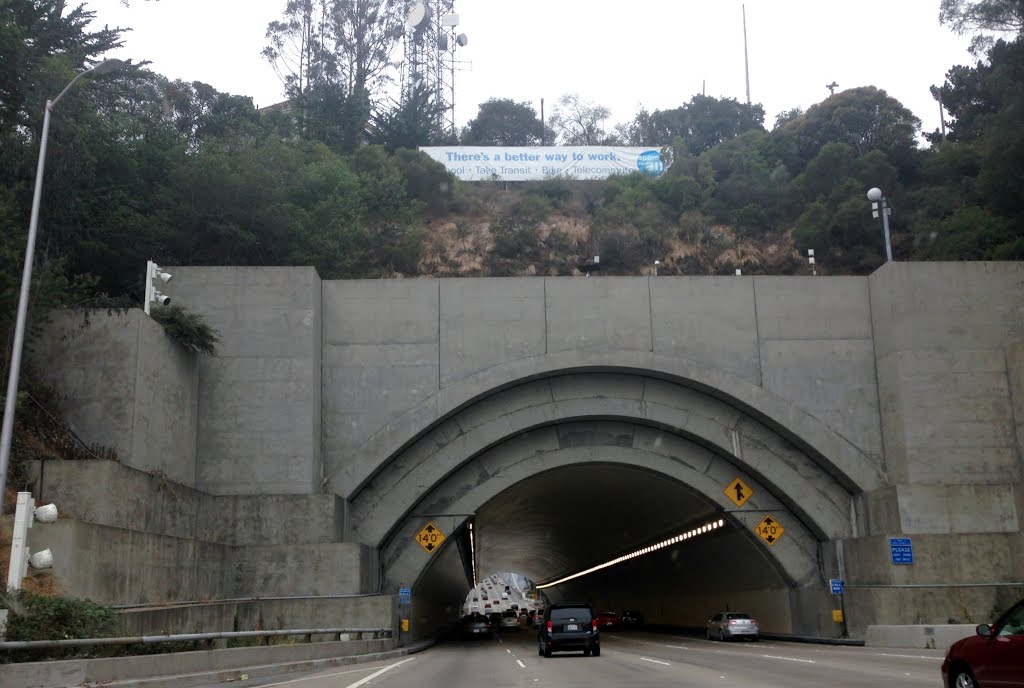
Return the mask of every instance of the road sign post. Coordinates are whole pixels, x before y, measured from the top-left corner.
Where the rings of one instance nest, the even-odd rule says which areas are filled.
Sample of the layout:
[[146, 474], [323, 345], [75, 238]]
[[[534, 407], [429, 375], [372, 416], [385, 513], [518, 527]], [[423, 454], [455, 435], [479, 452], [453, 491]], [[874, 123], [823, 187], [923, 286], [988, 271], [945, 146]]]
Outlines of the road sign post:
[[840, 608], [839, 610], [833, 610], [833, 620], [838, 623], [842, 623], [842, 628], [841, 637], [848, 638], [848, 632], [845, 614], [844, 589], [844, 581], [840, 579], [830, 579], [829, 583], [831, 594], [838, 596]]

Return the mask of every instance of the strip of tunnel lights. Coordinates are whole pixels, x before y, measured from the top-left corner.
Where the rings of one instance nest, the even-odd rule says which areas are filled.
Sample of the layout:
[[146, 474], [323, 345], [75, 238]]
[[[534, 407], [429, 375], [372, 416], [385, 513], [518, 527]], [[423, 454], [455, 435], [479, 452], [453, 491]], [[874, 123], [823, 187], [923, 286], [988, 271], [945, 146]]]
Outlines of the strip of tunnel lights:
[[469, 532], [470, 550], [473, 584], [473, 588], [476, 589], [478, 584], [477, 577], [475, 551], [473, 527], [472, 521], [468, 524]]
[[659, 550], [672, 545], [700, 536], [724, 526], [724, 520], [720, 519], [694, 528], [686, 532], [650, 546], [644, 547], [635, 551], [590, 568], [549, 583], [535, 586], [539, 589], [548, 588], [589, 574]]

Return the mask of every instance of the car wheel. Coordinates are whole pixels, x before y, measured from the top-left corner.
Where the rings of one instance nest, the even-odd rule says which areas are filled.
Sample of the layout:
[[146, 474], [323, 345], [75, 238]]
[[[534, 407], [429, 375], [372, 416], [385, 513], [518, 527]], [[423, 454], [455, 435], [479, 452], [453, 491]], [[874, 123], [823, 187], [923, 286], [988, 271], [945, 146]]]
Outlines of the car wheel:
[[591, 655], [591, 651], [588, 649], [584, 649], [583, 653], [584, 657], [588, 657]]
[[538, 656], [544, 656], [544, 651], [543, 644], [539, 643], [538, 644]]
[[759, 642], [759, 635], [757, 635], [752, 637], [752, 641], [755, 642]]
[[549, 646], [545, 646], [543, 653], [544, 658], [550, 658], [552, 654], [552, 650]]
[[601, 648], [597, 647], [592, 650], [592, 656], [597, 657], [601, 656], [600, 655], [600, 649]]
[[956, 671], [952, 684], [952, 688], [977, 688], [978, 685], [969, 669], [965, 668], [961, 668]]
[[724, 629], [719, 629], [718, 636], [718, 640], [723, 643], [725, 639], [724, 634]]
[[712, 635], [710, 629], [706, 629], [706, 637], [708, 641], [712, 640]]

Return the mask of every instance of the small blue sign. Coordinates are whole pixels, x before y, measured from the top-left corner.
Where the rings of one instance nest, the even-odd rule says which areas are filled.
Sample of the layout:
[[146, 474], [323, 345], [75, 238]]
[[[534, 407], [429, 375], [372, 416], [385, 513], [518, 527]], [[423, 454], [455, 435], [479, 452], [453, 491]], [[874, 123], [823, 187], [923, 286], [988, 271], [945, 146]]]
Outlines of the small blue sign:
[[914, 556], [911, 538], [889, 538], [891, 554], [891, 560], [893, 564], [914, 564]]
[[411, 588], [406, 588], [404, 587], [399, 589], [399, 604], [403, 605], [407, 605], [411, 604]]
[[831, 594], [836, 595], [842, 595], [843, 593], [844, 582], [839, 579], [829, 579]]

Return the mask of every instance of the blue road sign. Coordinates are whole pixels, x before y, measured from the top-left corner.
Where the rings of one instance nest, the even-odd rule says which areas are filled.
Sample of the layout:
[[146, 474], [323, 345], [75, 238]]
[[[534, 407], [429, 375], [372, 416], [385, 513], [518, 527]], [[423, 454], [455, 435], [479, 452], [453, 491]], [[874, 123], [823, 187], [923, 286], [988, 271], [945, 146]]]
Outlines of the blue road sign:
[[839, 579], [829, 579], [831, 594], [836, 595], [843, 595], [843, 590], [844, 582]]
[[914, 564], [914, 556], [911, 538], [889, 538], [891, 554], [891, 560], [893, 564]]
[[404, 587], [399, 589], [399, 604], [406, 605], [411, 604], [411, 588], [406, 588]]

